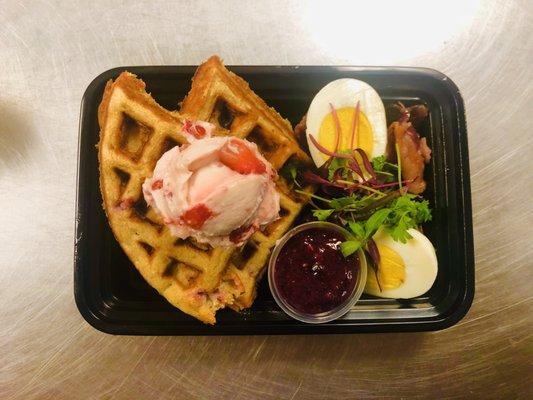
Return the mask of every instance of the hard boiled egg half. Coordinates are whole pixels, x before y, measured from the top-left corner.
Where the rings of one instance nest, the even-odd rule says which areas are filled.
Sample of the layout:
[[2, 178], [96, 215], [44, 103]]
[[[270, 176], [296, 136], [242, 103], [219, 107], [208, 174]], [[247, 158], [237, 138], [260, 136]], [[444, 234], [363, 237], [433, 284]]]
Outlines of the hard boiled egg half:
[[384, 229], [380, 229], [373, 237], [380, 254], [380, 263], [378, 269], [379, 286], [376, 277], [376, 273], [370, 268], [368, 272], [364, 292], [376, 296], [386, 298], [411, 298], [419, 296], [427, 292], [432, 286], [436, 278], [438, 269], [437, 264], [437, 259], [434, 247], [427, 237], [415, 229], [409, 229], [408, 233], [413, 237], [405, 243], [395, 241]]
[[[321, 145], [330, 151], [334, 151], [338, 136], [338, 151], [349, 150], [353, 148], [360, 148], [364, 150], [370, 159], [384, 154], [387, 141], [387, 132], [385, 111], [383, 103], [377, 92], [368, 84], [359, 80], [347, 78], [332, 81], [320, 90], [311, 102], [307, 115], [306, 124], [307, 139], [311, 155], [318, 168], [330, 157], [318, 149], [311, 140], [310, 135]], [[355, 139], [352, 146], [352, 135], [356, 106], [359, 102], [359, 115]], [[338, 116], [340, 128], [338, 133], [334, 113]]]

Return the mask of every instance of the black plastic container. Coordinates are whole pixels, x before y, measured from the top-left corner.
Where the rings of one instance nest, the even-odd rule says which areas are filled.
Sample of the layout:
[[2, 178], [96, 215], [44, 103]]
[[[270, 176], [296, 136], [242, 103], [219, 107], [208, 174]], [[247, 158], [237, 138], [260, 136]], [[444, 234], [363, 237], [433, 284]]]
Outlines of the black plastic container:
[[426, 169], [427, 189], [425, 193], [433, 210], [433, 221], [424, 227], [425, 233], [436, 247], [440, 270], [433, 288], [424, 296], [409, 300], [393, 300], [364, 297], [342, 318], [322, 325], [308, 325], [291, 319], [278, 308], [271, 295], [265, 278], [260, 283], [258, 296], [251, 309], [239, 313], [229, 310], [219, 311], [216, 326], [208, 326], [174, 308], [144, 281], [113, 236], [103, 210], [98, 180], [98, 163], [96, 145], [99, 139], [97, 111], [106, 81], [115, 78], [125, 69], [136, 74], [146, 82], [147, 89], [160, 104], [169, 109], [176, 109], [190, 88], [190, 82], [196, 67], [182, 66], [116, 68], [102, 73], [87, 88], [82, 101], [80, 122], [74, 285], [76, 303], [83, 317], [94, 327], [107, 333], [149, 335], [340, 333], [439, 330], [453, 325], [465, 315], [472, 303], [474, 292], [474, 263], [467, 139], [463, 101], [455, 84], [444, 75], [434, 70], [413, 68], [349, 67], [296, 67], [250, 66], [229, 68], [249, 82], [252, 89], [283, 116], [296, 124], [305, 113], [314, 95], [327, 83], [338, 78], [351, 77], [366, 81], [378, 91], [386, 107], [399, 100], [408, 104], [423, 102], [429, 107], [430, 117], [420, 133], [426, 137], [433, 152], [431, 163]]

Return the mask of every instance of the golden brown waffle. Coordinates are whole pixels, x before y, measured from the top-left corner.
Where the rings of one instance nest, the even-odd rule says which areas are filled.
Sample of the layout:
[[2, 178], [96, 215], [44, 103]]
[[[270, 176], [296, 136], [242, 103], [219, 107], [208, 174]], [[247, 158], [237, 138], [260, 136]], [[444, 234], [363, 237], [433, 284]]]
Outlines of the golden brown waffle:
[[[247, 82], [226, 69], [218, 57], [213, 56], [198, 68], [194, 76], [191, 89], [181, 105], [180, 114], [189, 119], [209, 121], [219, 128], [221, 133], [246, 139], [257, 144], [260, 151], [276, 170], [280, 170], [286, 162], [293, 160], [305, 164], [310, 162], [309, 157], [299, 146], [294, 136], [291, 125], [251, 90]], [[280, 219], [270, 224], [261, 232], [256, 232], [244, 246], [232, 255], [227, 273], [239, 277], [244, 286], [244, 292], [229, 306], [237, 310], [250, 307], [255, 297], [256, 284], [268, 260], [271, 251], [277, 240], [288, 230], [307, 201], [307, 196], [298, 195], [281, 175], [276, 183], [280, 196], [281, 206]]]
[[181, 134], [181, 117], [162, 108], [145, 91], [144, 83], [131, 74], [124, 71], [114, 82], [108, 82], [99, 108], [100, 140], [99, 146], [100, 186], [104, 202], [104, 207], [114, 235], [128, 256], [148, 283], [156, 289], [173, 305], [207, 323], [214, 323], [216, 310], [233, 302], [235, 297], [243, 292], [243, 286], [236, 275], [227, 270], [228, 261], [234, 249], [214, 248], [196, 243], [191, 240], [180, 240], [172, 236], [155, 211], [147, 207], [142, 194], [141, 186], [145, 179], [152, 175], [156, 162], [165, 151], [176, 145], [185, 143], [185, 139]]
[[[255, 295], [255, 287], [275, 242], [287, 231], [302, 208], [307, 197], [296, 194], [282, 177], [278, 180], [277, 185], [281, 200], [281, 218], [270, 224], [261, 232], [256, 232], [242, 248], [215, 248], [189, 240], [183, 240], [173, 237], [156, 212], [145, 204], [141, 186], [145, 179], [151, 176], [157, 160], [169, 148], [187, 142], [181, 134], [183, 117], [179, 113], [166, 110], [160, 106], [146, 93], [144, 83], [131, 74], [124, 71], [114, 82], [108, 82], [99, 108], [100, 138], [99, 148], [100, 184], [106, 213], [115, 236], [126, 253], [148, 283], [156, 289], [173, 305], [206, 323], [214, 323], [216, 310], [228, 306], [238, 310], [251, 306]], [[199, 68], [193, 80], [192, 89], [182, 106], [187, 118], [208, 120], [215, 123], [218, 135], [235, 135], [255, 142], [265, 157], [278, 169], [291, 158], [308, 164], [309, 158], [299, 147], [293, 136], [290, 125], [251, 91], [245, 82], [225, 69], [218, 58], [212, 58]]]

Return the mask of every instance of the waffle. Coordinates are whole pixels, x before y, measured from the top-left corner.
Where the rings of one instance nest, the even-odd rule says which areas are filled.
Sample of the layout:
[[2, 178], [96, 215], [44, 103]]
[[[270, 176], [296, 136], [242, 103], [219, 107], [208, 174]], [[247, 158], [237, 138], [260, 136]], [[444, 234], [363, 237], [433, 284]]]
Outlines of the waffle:
[[[198, 68], [193, 78], [191, 90], [181, 104], [180, 114], [190, 119], [208, 121], [214, 124], [222, 134], [240, 137], [256, 143], [260, 151], [276, 170], [280, 170], [285, 163], [294, 161], [298, 163], [309, 164], [310, 160], [308, 156], [299, 146], [289, 122], [282, 117], [251, 90], [247, 82], [226, 69], [218, 57], [213, 56]], [[229, 307], [238, 310], [251, 306], [255, 297], [256, 283], [263, 272], [273, 246], [291, 226], [305, 204], [308, 197], [297, 194], [281, 175], [276, 183], [281, 205], [280, 219], [270, 224], [262, 231], [256, 232], [242, 248], [235, 251], [230, 260], [228, 273], [237, 274], [245, 289]], [[309, 192], [311, 188], [304, 189]]]
[[[114, 81], [108, 81], [98, 112], [100, 131], [99, 153], [100, 183], [104, 208], [114, 235], [125, 252], [147, 282], [176, 307], [206, 323], [214, 324], [216, 311], [226, 306], [239, 310], [252, 304], [255, 294], [255, 285], [275, 242], [287, 230], [302, 207], [305, 199], [292, 192], [288, 184], [281, 178], [277, 184], [281, 197], [282, 217], [265, 228], [263, 232], [256, 232], [242, 248], [213, 248], [190, 239], [183, 240], [173, 237], [157, 213], [145, 204], [141, 186], [145, 179], [151, 176], [156, 163], [162, 154], [173, 146], [183, 144], [187, 140], [180, 134], [184, 118], [179, 112], [171, 112], [158, 105], [145, 90], [145, 84], [130, 73], [124, 72]], [[228, 111], [226, 115], [234, 119], [229, 127], [217, 121], [217, 135], [232, 134], [255, 141], [276, 169], [293, 156], [308, 163], [308, 156], [300, 150], [291, 134], [290, 125], [252, 93], [243, 81], [226, 71], [217, 59], [210, 59], [195, 75], [192, 89], [183, 105], [189, 114], [184, 117], [193, 118], [196, 112], [193, 100], [201, 96], [209, 96], [201, 87], [216, 95], [215, 103], [222, 98], [231, 110], [240, 110], [239, 118]], [[206, 70], [211, 70], [214, 64], [231, 79], [231, 88], [217, 75], [205, 75]], [[269, 132], [278, 132], [276, 141], [268, 135], [253, 137], [257, 125]], [[214, 106], [204, 120], [223, 119], [220, 109]], [[266, 149], [262, 141], [267, 139], [272, 145]], [[212, 85], [205, 79], [211, 79], [218, 90], [212, 91]], [[203, 108], [198, 114], [205, 115], [209, 108]], [[207, 103], [212, 104], [210, 97], [205, 97]], [[241, 125], [238, 121], [245, 121], [248, 125]]]
[[216, 310], [232, 302], [234, 298], [243, 292], [243, 284], [227, 270], [228, 259], [233, 253], [232, 249], [214, 248], [188, 240], [177, 239], [171, 235], [157, 213], [145, 204], [141, 186], [145, 179], [151, 175], [158, 159], [169, 148], [187, 142], [181, 134], [182, 119], [179, 115], [163, 109], [146, 93], [144, 83], [131, 74], [124, 72], [113, 82], [107, 83], [98, 115], [101, 130], [99, 148], [100, 186], [104, 202], [104, 207], [114, 235], [130, 259], [148, 283], [167, 299], [172, 304], [187, 313], [207, 323], [214, 323]]

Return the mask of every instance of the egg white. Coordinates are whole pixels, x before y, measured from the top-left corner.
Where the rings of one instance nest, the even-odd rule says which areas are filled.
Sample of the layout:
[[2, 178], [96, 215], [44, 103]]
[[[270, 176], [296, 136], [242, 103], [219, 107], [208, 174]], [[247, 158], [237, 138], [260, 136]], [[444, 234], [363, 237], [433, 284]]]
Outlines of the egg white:
[[385, 152], [387, 140], [387, 132], [385, 110], [383, 103], [377, 92], [368, 84], [359, 80], [348, 78], [334, 80], [322, 88], [313, 99], [308, 110], [306, 124], [307, 139], [311, 155], [315, 163], [319, 168], [325, 161], [323, 155], [310, 140], [308, 136], [312, 135], [318, 142], [318, 136], [320, 127], [323, 120], [331, 111], [330, 103], [337, 109], [348, 107], [355, 107], [358, 101], [360, 102], [360, 109], [366, 116], [372, 128], [373, 134], [373, 145], [372, 154], [368, 156], [371, 158], [383, 155]]
[[[427, 237], [417, 230], [409, 228], [408, 233], [413, 237], [405, 243], [394, 241], [390, 235], [384, 230], [380, 229], [373, 237], [376, 244], [386, 246], [395, 251], [403, 260], [405, 267], [405, 280], [399, 287], [392, 289], [387, 289], [380, 291], [376, 288], [365, 286], [365, 293], [385, 298], [400, 298], [404, 299], [416, 297], [424, 294], [431, 288], [436, 278], [438, 270], [438, 266], [437, 259], [434, 247]], [[374, 273], [370, 269], [369, 274]]]

